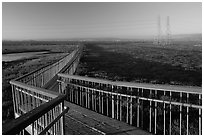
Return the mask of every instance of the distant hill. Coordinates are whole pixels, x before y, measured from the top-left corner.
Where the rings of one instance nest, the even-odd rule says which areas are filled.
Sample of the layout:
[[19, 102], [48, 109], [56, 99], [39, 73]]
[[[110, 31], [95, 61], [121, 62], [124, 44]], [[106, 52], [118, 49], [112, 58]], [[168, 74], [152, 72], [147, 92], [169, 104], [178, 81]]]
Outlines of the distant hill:
[[179, 41], [193, 41], [202, 42], [202, 34], [200, 33], [198, 34], [186, 34], [172, 35], [172, 39]]
[[[63, 39], [65, 38], [59, 39], [52, 39], [36, 40], [2, 40], [3, 44], [6, 43], [12, 43], [25, 42], [29, 43], [46, 42], [55, 42], [71, 41], [75, 42], [80, 41], [152, 41], [158, 36], [149, 35], [147, 36], [137, 36], [128, 38], [114, 37], [109, 37], [93, 38], [71, 38]], [[196, 33], [198, 34], [179, 34], [173, 35], [171, 36], [173, 40], [178, 41], [191, 41], [202, 42], [202, 34], [200, 33]], [[165, 35], [163, 35], [164, 40], [165, 39]]]

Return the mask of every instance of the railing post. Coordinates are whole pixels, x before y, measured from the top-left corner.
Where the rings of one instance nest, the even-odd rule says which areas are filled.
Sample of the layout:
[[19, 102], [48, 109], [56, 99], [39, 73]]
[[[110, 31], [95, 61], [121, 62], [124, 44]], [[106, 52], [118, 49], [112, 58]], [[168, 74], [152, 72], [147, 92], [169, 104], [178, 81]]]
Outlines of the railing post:
[[109, 95], [108, 94], [110, 93], [106, 93], [106, 98], [107, 110], [107, 116], [109, 116], [109, 109], [108, 111], [109, 107], [108, 109], [109, 105], [108, 106], [109, 102]]
[[[144, 115], [143, 111], [145, 111], [143, 109], [144, 105], [143, 107], [144, 104], [142, 99], [141, 101], [141, 126], [143, 129], [144, 125], [143, 126], [144, 122]], [[142, 98], [143, 96], [143, 88], [141, 89], [142, 91]]]
[[[22, 95], [23, 93], [22, 93], [22, 89], [20, 89], [20, 98], [21, 98], [21, 101], [20, 101], [20, 107], [21, 107], [21, 110], [23, 106], [23, 95]], [[22, 111], [22, 110], [21, 111]]]
[[59, 82], [58, 83], [58, 90], [59, 88], [58, 92], [61, 93], [62, 93], [62, 89], [61, 84], [63, 83]]
[[[201, 128], [202, 122], [201, 116], [202, 117], [201, 113], [201, 109], [199, 109], [199, 135], [203, 134], [202, 133], [201, 130], [202, 132], [202, 126]], [[202, 105], [201, 94], [199, 94], [199, 105]]]
[[[157, 124], [157, 102], [155, 102], [155, 135], [157, 132], [156, 133]], [[157, 90], [155, 90], [155, 98], [157, 98]]]
[[88, 107], [90, 110], [90, 93], [89, 89], [87, 89], [88, 93]]
[[116, 85], [117, 89], [117, 101], [116, 99], [117, 103], [117, 120], [119, 120], [119, 112], [120, 114], [119, 109], [119, 100], [118, 87]]
[[[114, 95], [112, 93], [111, 97], [112, 105], [112, 118], [114, 118]], [[112, 92], [111, 93], [115, 92], [113, 90], [113, 85], [110, 87], [112, 88]]]
[[138, 107], [140, 107], [139, 96], [139, 89], [138, 87], [137, 98], [137, 127], [139, 127], [139, 112], [140, 108]]
[[11, 85], [12, 89], [12, 93], [13, 103], [14, 117], [15, 117], [16, 109], [16, 100], [17, 98], [15, 94], [15, 90], [14, 85]]
[[133, 93], [132, 88], [130, 88], [131, 93], [130, 102], [130, 125], [132, 125], [132, 119], [133, 111], [133, 107], [132, 109], [133, 105], [132, 95], [132, 91]]
[[71, 95], [72, 85], [70, 85], [68, 90], [69, 96], [69, 100], [71, 103], [71, 97], [72, 99]]
[[129, 100], [128, 96], [126, 96], [127, 100], [125, 101], [127, 101], [126, 106], [126, 123], [130, 122], [129, 121]]
[[72, 95], [72, 101], [74, 104], [74, 88], [73, 86], [71, 91]]
[[18, 116], [21, 112], [20, 111], [21, 100], [20, 97], [20, 90], [19, 92], [20, 88], [18, 87], [16, 87], [17, 99], [17, 110]]
[[[163, 122], [164, 126], [164, 130], [163, 128], [164, 132], [163, 130], [165, 136], [165, 125], [166, 119], [165, 118], [166, 114], [165, 116], [166, 111], [165, 108], [166, 110], [165, 105], [165, 101], [163, 107], [164, 107], [163, 110], [164, 115], [163, 113], [164, 117], [164, 124]], [[166, 93], [164, 90], [164, 95], [165, 97]]]
[[86, 103], [86, 108], [88, 108], [88, 94], [87, 89], [85, 89], [85, 93]]
[[[28, 108], [27, 95], [23, 93], [24, 100], [24, 104], [25, 108], [24, 106], [26, 112], [30, 111], [28, 109]], [[25, 90], [25, 92], [26, 92], [26, 91]]]
[[104, 106], [103, 108], [104, 104], [104, 97], [103, 99], [104, 93], [102, 91], [102, 103], [101, 101], [102, 105], [101, 103], [102, 109], [102, 114], [104, 114]]
[[122, 121], [122, 97], [120, 93], [119, 104], [120, 102], [120, 121]]
[[171, 127], [172, 120], [171, 119], [171, 115], [172, 107], [171, 109], [172, 106], [171, 105], [172, 93], [170, 90], [170, 119], [169, 132], [170, 136], [171, 135], [171, 131], [172, 125]]
[[[180, 104], [180, 136], [182, 133], [182, 106]], [[182, 92], [180, 92], [180, 102], [182, 102]]]
[[[61, 122], [60, 120], [61, 126], [61, 134], [64, 135], [65, 127], [65, 121], [64, 123], [65, 119], [65, 116], [63, 116], [60, 118]], [[64, 112], [63, 111], [64, 106], [64, 102], [62, 102], [61, 105], [60, 109], [60, 113]]]
[[82, 107], [82, 87], [80, 87], [80, 104]]
[[[157, 88], [134, 87], [137, 91], [137, 96], [134, 94], [128, 94], [117, 92], [117, 93], [113, 91], [119, 84], [121, 88], [122, 87], [120, 82], [117, 86], [117, 81], [107, 85], [107, 82], [103, 80], [99, 81], [86, 78], [86, 79], [81, 78], [85, 81], [91, 82], [95, 83], [100, 82], [99, 85], [104, 84], [104, 88], [100, 88], [100, 90], [94, 86], [90, 87], [89, 88], [91, 94], [90, 97], [90, 105], [93, 110], [103, 114], [103, 110], [106, 116], [123, 121], [125, 121], [129, 124], [135, 123], [137, 127], [143, 128], [143, 129], [147, 127], [147, 130], [152, 133], [159, 134], [163, 131], [163, 134], [172, 134], [172, 116], [171, 118], [172, 112], [172, 108], [175, 104], [176, 110], [178, 115], [177, 120], [179, 119], [179, 125], [180, 133], [182, 135], [183, 125], [187, 120], [187, 134], [189, 134], [189, 119], [192, 115], [189, 115], [189, 109], [194, 108], [199, 108], [199, 133], [201, 133], [200, 128], [201, 130], [201, 110], [199, 105], [195, 104], [189, 104], [188, 98], [191, 94], [198, 94], [190, 92], [184, 93], [184, 91], [175, 90], [175, 89], [171, 91], [167, 88], [166, 90]], [[181, 101], [177, 100], [177, 96], [172, 102], [172, 98], [174, 95], [172, 96], [172, 92], [176, 92], [175, 96], [180, 94]], [[187, 116], [185, 119], [182, 115], [183, 107], [186, 107]], [[187, 102], [184, 103], [182, 100], [182, 95], [187, 93]], [[87, 95], [88, 91], [85, 89], [86, 101], [86, 107], [88, 107], [88, 99]], [[131, 88], [132, 86], [131, 84], [123, 85], [125, 87]], [[170, 98], [169, 100], [164, 98], [160, 98], [162, 95]], [[150, 93], [149, 97], [146, 97], [146, 92]], [[133, 111], [135, 115], [136, 114], [134, 119], [136, 122], [133, 121]], [[105, 106], [107, 106], [103, 109], [103, 102]], [[146, 117], [146, 112], [150, 115]], [[183, 123], [182, 118], [183, 117], [185, 122]], [[147, 121], [150, 123], [143, 123]], [[110, 87], [112, 90], [110, 93]], [[160, 91], [164, 91], [161, 94]], [[202, 98], [199, 96], [199, 100]], [[76, 79], [79, 77], [77, 75]], [[135, 106], [136, 105], [136, 110], [134, 105]], [[161, 110], [159, 109], [164, 108]], [[136, 102], [135, 104], [132, 104]], [[163, 129], [162, 126], [160, 126], [163, 125]], [[73, 77], [75, 76], [70, 76]], [[131, 90], [133, 89], [128, 89]]]
[[[188, 134], [189, 131], [189, 107], [187, 105], [187, 136], [189, 133]], [[185, 93], [187, 94], [187, 103], [189, 103], [189, 93]]]
[[97, 113], [97, 100], [96, 91], [94, 91], [94, 109]]
[[94, 97], [93, 93], [94, 94], [93, 90], [91, 90], [92, 94], [91, 94], [92, 96], [92, 110], [94, 110]]
[[[149, 123], [149, 132], [151, 132], [151, 122], [152, 118], [151, 120], [152, 110], [152, 102], [150, 99], [150, 103], [149, 116], [149, 120], [150, 118]], [[152, 90], [150, 88], [150, 94], [149, 98], [151, 99], [152, 97]]]
[[98, 102], [99, 100], [98, 107], [99, 105], [98, 109], [100, 114], [101, 112], [101, 92], [98, 93], [99, 95], [98, 99], [99, 97]]

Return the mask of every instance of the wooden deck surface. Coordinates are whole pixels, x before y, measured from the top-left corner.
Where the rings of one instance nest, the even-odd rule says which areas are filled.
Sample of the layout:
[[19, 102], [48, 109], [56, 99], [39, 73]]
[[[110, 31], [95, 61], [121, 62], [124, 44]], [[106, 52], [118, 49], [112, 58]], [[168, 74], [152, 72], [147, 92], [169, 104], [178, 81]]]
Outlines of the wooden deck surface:
[[[148, 132], [136, 127], [130, 125], [124, 122], [119, 121], [103, 115], [87, 109], [72, 103], [65, 101], [65, 106], [67, 106], [70, 108], [68, 112], [65, 116], [65, 134], [68, 135], [116, 135], [150, 135], [152, 134]], [[53, 84], [52, 82], [45, 88], [53, 91], [58, 92], [59, 88], [56, 80]]]
[[66, 114], [65, 123], [65, 134], [86, 134], [90, 135], [94, 134], [95, 135], [99, 134], [114, 135], [150, 135], [150, 133], [135, 127], [129, 125], [125, 123], [111, 118], [100, 114], [95, 112], [79, 106], [75, 104], [69, 102], [65, 102], [65, 106], [69, 106], [70, 108], [69, 112]]

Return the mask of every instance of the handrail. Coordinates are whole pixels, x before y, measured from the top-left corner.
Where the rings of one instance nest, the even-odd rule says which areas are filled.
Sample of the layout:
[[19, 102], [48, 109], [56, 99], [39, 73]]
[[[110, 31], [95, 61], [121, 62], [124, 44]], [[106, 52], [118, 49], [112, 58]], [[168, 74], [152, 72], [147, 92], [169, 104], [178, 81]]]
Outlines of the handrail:
[[64, 115], [68, 112], [69, 108], [70, 107], [66, 107], [64, 111], [53, 121], [38, 135], [42, 135], [46, 134], [46, 133], [58, 120]]
[[178, 102], [170, 100], [164, 100], [151, 98], [136, 96], [138, 95], [129, 95], [121, 93], [111, 92], [109, 91], [96, 89], [83, 86], [77, 85], [78, 84], [73, 84], [71, 83], [58, 80], [57, 81], [59, 82], [70, 85], [76, 87], [80, 87], [78, 88], [85, 89], [90, 91], [93, 90], [91, 91], [96, 91], [102, 93], [114, 95], [116, 96], [119, 95], [122, 97], [127, 97], [131, 98], [144, 100], [157, 102], [169, 104], [181, 106], [183, 106], [186, 107], [184, 106], [195, 108], [202, 109], [202, 106], [200, 105], [191, 104]]
[[69, 53], [61, 58], [57, 61], [53, 63], [48, 64], [39, 68], [28, 73], [12, 80], [17, 81], [26, 77], [32, 74], [46, 68], [48, 69], [41, 71], [44, 72], [50, 68], [47, 68], [47, 67], [51, 66], [55, 66], [62, 62], [64, 59], [71, 55], [75, 53], [75, 54], [81, 49], [79, 48], [78, 48], [74, 50], [70, 53]]
[[182, 92], [187, 92], [193, 94], [202, 94], [202, 88], [200, 87], [188, 86], [184, 86], [168, 85], [155, 84], [141, 83], [125, 82], [119, 81], [103, 80], [105, 79], [94, 78], [82, 76], [59, 73], [58, 76], [61, 77], [65, 78], [74, 79], [83, 80], [96, 83], [100, 83], [112, 85], [119, 86], [124, 86], [132, 88], [136, 87], [137, 88], [142, 88], [154, 90], [163, 90], [167, 91]]
[[[30, 75], [31, 74], [32, 74], [38, 71], [51, 65], [55, 65], [53, 64], [60, 62], [62, 59], [70, 55], [70, 53], [66, 53], [68, 54], [56, 61], [57, 62], [52, 63], [42, 66], [41, 67], [34, 70], [28, 73], [26, 73], [26, 74], [21, 76], [14, 79], [12, 80], [15, 81], [16, 81]], [[73, 51], [72, 50], [72, 52], [73, 52]], [[57, 65], [58, 64], [56, 64], [56, 65]]]
[[[159, 85], [122, 82], [115, 82], [111, 81], [85, 77], [73, 75], [63, 74], [58, 74], [59, 78], [58, 80], [60, 87], [60, 93], [65, 93], [67, 96], [66, 100], [71, 102], [110, 117], [127, 123], [131, 125], [135, 124], [134, 125], [155, 134], [191, 134], [196, 130], [196, 134], [202, 135], [202, 117], [201, 113], [202, 109], [202, 92], [201, 88], [172, 86], [167, 86]], [[191, 130], [192, 125], [196, 127]], [[179, 128], [179, 130], [174, 131], [175, 128]], [[191, 118], [197, 122], [192, 122]], [[178, 123], [175, 126], [175, 122]]]
[[31, 124], [36, 120], [53, 108], [57, 105], [65, 100], [66, 96], [64, 95], [59, 95], [59, 96], [50, 101], [45, 103], [34, 109], [26, 113], [20, 117], [11, 121], [11, 122], [4, 124], [2, 130], [2, 134], [5, 135], [18, 134], [19, 132], [20, 131], [24, 129]]
[[11, 79], [10, 84], [21, 87], [22, 88], [32, 91], [36, 93], [42, 94], [43, 92], [43, 95], [53, 98], [57, 97], [59, 94], [59, 93], [49, 90], [48, 90], [41, 88], [30, 85], [28, 85], [24, 83], [12, 80]]
[[[45, 85], [50, 83], [48, 82], [56, 77], [56, 74], [60, 72], [66, 71], [67, 67], [71, 65], [71, 75], [75, 71], [77, 62], [81, 54], [82, 47], [78, 47], [69, 54], [64, 56], [60, 59], [54, 63], [43, 66], [29, 73], [10, 81], [12, 88], [12, 94], [13, 98], [14, 108], [15, 117], [19, 117], [8, 124], [3, 124], [3, 134], [13, 134], [24, 133], [24, 130], [28, 130], [29, 133], [34, 134], [46, 134], [44, 133], [53, 134], [63, 134], [64, 122], [64, 118], [62, 118], [69, 108], [64, 108], [64, 102], [66, 95], [62, 95], [59, 93], [48, 90], [45, 89]], [[42, 120], [46, 121], [44, 124]], [[45, 126], [46, 123], [46, 128]]]

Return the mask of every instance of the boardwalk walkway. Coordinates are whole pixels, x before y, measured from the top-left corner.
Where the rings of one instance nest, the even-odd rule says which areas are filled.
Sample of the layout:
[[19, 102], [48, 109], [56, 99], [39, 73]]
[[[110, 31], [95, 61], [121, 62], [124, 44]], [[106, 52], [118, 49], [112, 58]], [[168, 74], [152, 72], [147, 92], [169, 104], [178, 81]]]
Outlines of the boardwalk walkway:
[[65, 134], [98, 134], [117, 135], [146, 135], [151, 134], [138, 128], [131, 126], [127, 124], [100, 114], [95, 112], [79, 106], [72, 103], [66, 102], [65, 101], [65, 106], [69, 106], [70, 108], [69, 112], [66, 114], [66, 118], [65, 123], [66, 123]]
[[[65, 134], [70, 135], [104, 135], [102, 134], [111, 135], [150, 135], [151, 133], [145, 131], [135, 127], [129, 125], [125, 123], [111, 118], [100, 114], [95, 112], [79, 106], [69, 102], [65, 102], [65, 106], [68, 106], [70, 109], [66, 115], [65, 116]], [[53, 91], [58, 92], [58, 85], [55, 77], [55, 80], [51, 80], [52, 82], [48, 84], [46, 88]]]

